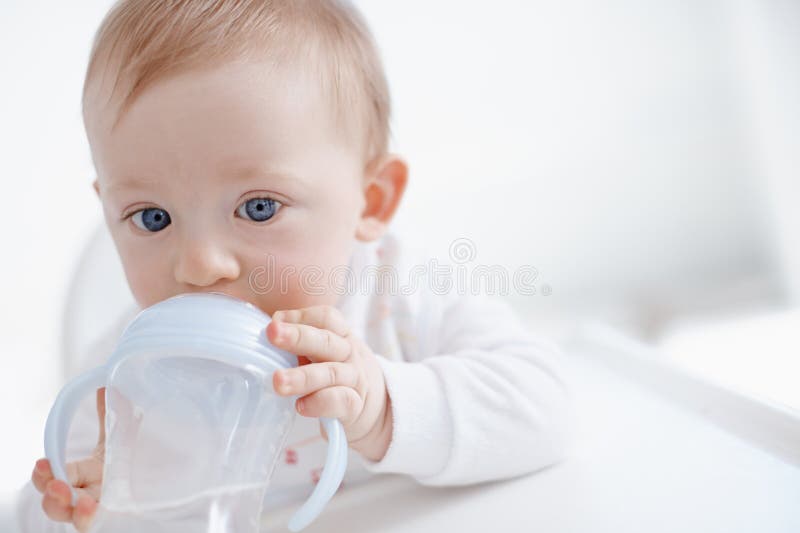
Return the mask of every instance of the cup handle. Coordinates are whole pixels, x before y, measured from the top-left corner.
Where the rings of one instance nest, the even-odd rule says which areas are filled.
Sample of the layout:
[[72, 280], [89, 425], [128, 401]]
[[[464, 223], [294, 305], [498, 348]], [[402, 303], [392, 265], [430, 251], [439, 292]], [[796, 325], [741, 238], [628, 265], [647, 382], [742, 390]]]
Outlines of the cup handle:
[[54, 477], [63, 481], [70, 487], [73, 507], [77, 502], [77, 493], [71, 485], [65, 472], [66, 452], [66, 441], [72, 420], [81, 400], [90, 393], [105, 385], [107, 374], [107, 366], [100, 366], [76, 377], [71, 381], [67, 383], [58, 395], [48, 415], [45, 427], [44, 440], [45, 457], [49, 460]]
[[346, 471], [348, 455], [348, 446], [344, 430], [338, 419], [322, 417], [320, 419], [327, 433], [328, 445], [325, 465], [319, 480], [314, 490], [306, 502], [293, 515], [288, 523], [288, 529], [293, 532], [300, 531], [314, 521], [338, 489]]

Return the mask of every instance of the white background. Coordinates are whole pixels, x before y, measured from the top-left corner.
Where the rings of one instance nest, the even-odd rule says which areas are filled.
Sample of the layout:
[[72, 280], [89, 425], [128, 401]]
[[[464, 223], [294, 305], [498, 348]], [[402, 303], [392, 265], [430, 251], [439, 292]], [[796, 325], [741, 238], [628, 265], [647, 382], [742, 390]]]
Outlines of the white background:
[[[535, 325], [590, 316], [629, 326], [632, 334], [655, 341], [665, 324], [682, 316], [796, 302], [800, 292], [800, 216], [797, 211], [800, 125], [800, 3], [785, 1], [548, 2], [359, 1], [381, 48], [394, 99], [393, 149], [407, 157], [411, 170], [409, 188], [396, 222], [398, 231], [444, 258], [453, 239], [470, 238], [477, 250], [476, 263], [535, 267], [552, 295], [507, 296]], [[44, 418], [62, 380], [58, 356], [61, 318], [70, 307], [65, 294], [81, 249], [101, 220], [100, 206], [91, 187], [93, 171], [80, 117], [80, 95], [91, 39], [110, 2], [98, 0], [68, 2], [7, 0], [0, 4], [0, 171], [6, 192], [0, 218], [3, 294], [0, 321], [0, 416], [4, 437], [0, 457], [0, 500], [6, 500], [28, 477], [35, 459], [41, 456]]]

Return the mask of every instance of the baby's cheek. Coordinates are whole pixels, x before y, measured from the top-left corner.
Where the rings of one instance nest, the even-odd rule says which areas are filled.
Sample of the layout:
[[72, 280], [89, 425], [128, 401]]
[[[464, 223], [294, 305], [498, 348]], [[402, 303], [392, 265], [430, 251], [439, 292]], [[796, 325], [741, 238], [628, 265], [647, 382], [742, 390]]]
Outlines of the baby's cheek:
[[259, 302], [259, 307], [269, 313], [283, 309], [296, 309], [318, 305], [335, 305], [339, 297], [335, 285], [343, 285], [335, 280], [344, 276], [331, 272], [332, 268], [328, 265], [313, 262], [303, 263], [279, 262], [273, 255], [267, 261], [248, 270], [248, 288]]
[[123, 265], [131, 292], [139, 305], [144, 308], [163, 300], [172, 295], [170, 291], [172, 284], [170, 276], [171, 274], [162, 262], [152, 258], [145, 258], [133, 257], [129, 258], [123, 257]]

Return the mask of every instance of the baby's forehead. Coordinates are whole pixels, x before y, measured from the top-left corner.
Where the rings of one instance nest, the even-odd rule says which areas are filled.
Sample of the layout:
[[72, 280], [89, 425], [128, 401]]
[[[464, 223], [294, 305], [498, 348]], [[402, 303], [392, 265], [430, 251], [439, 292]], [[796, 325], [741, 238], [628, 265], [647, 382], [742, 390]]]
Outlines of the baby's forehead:
[[104, 126], [111, 134], [132, 110], [139, 110], [161, 100], [171, 105], [158, 106], [162, 113], [181, 108], [184, 101], [200, 105], [195, 111], [207, 114], [223, 114], [234, 108], [249, 107], [261, 107], [279, 102], [288, 109], [296, 111], [299, 117], [303, 113], [313, 113], [317, 119], [329, 118], [336, 120], [340, 119], [335, 100], [323, 88], [314, 75], [297, 62], [286, 62], [278, 65], [268, 60], [223, 62], [182, 69], [151, 81], [147, 86], [141, 87], [125, 99], [109, 85], [107, 76], [99, 76], [94, 82], [87, 85], [84, 98], [84, 117], [85, 121]]
[[87, 129], [93, 154], [107, 167], [140, 168], [148, 157], [160, 160], [176, 154], [190, 153], [216, 167], [226, 165], [225, 161], [253, 161], [258, 157], [269, 160], [280, 160], [286, 153], [297, 153], [324, 145], [336, 146], [340, 149], [363, 151], [363, 137], [358, 130], [348, 129], [337, 120], [330, 101], [303, 70], [277, 69], [251, 62], [236, 62], [211, 68], [192, 70], [157, 81], [138, 95], [115, 123], [116, 108], [101, 96], [87, 104]]
[[[388, 141], [390, 109], [388, 87], [375, 43], [362, 16], [350, 3], [337, 0], [298, 1], [294, 0], [218, 0], [212, 14], [207, 11], [203, 2], [119, 2], [107, 15], [97, 33], [84, 86], [84, 102], [86, 119], [110, 120], [112, 127], [151, 85], [182, 72], [214, 67], [226, 63], [241, 61], [269, 62], [303, 72], [332, 104], [330, 110], [343, 128], [364, 136], [365, 153], [385, 152]], [[99, 106], [94, 96], [98, 96], [104, 102]]]

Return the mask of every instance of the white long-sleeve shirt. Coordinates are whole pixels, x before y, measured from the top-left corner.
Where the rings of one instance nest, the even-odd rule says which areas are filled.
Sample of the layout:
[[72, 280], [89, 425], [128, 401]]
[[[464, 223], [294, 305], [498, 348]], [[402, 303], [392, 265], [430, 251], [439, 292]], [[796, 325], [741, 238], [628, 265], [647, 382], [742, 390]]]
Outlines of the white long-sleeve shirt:
[[[393, 433], [389, 448], [380, 462], [369, 461], [350, 449], [346, 474], [341, 489], [382, 472], [410, 475], [421, 484], [432, 486], [462, 485], [523, 475], [557, 462], [565, 456], [573, 423], [569, 393], [558, 372], [559, 347], [529, 330], [500, 297], [472, 294], [469, 286], [464, 290], [437, 286], [427, 270], [428, 258], [405, 247], [391, 231], [373, 243], [358, 243], [349, 266], [355, 283], [337, 303], [355, 334], [359, 335], [377, 356], [383, 370], [393, 412]], [[264, 511], [308, 497], [325, 461], [327, 442], [321, 437], [318, 419], [297, 415], [264, 497]], [[86, 399], [77, 412], [67, 443], [67, 461], [87, 457], [95, 447], [99, 428], [93, 397]], [[41, 496], [28, 481], [18, 500], [18, 515], [24, 532], [46, 533], [74, 531], [71, 525], [49, 521], [41, 508]], [[131, 308], [122, 313], [117, 324], [92, 347], [82, 366], [82, 371], [105, 363], [126, 325], [141, 309]]]

